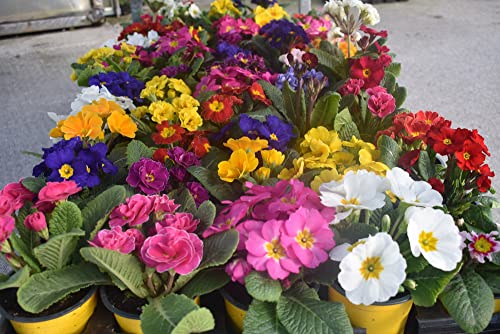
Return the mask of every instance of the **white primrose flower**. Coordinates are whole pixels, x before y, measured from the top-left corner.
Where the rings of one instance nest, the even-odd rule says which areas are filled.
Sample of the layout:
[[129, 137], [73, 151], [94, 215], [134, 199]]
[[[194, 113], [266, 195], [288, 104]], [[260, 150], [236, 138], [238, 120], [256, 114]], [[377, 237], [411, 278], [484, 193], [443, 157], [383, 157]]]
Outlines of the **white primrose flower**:
[[399, 167], [396, 167], [386, 173], [386, 177], [389, 181], [391, 186], [391, 192], [401, 200], [406, 203], [418, 206], [432, 207], [437, 206], [442, 206], [443, 199], [440, 193], [433, 189], [431, 185], [424, 181], [416, 181], [412, 179], [408, 173]]
[[380, 21], [380, 16], [377, 9], [373, 6], [370, 4], [363, 4], [361, 8], [361, 20], [362, 18], [364, 24], [367, 25], [375, 25], [379, 23]]
[[385, 302], [398, 293], [399, 288], [404, 281], [406, 277], [405, 271], [407, 266], [405, 259], [400, 252], [399, 245], [393, 240], [389, 234], [382, 232], [367, 238], [352, 249], [352, 251], [343, 258], [340, 264], [340, 272], [338, 277], [339, 283], [344, 290], [348, 299], [354, 304], [358, 305], [360, 304], [369, 305], [375, 302]]
[[412, 254], [416, 257], [420, 257], [421, 253], [431, 266], [444, 271], [452, 271], [462, 259], [462, 238], [456, 225], [451, 215], [447, 214], [440, 210], [431, 208], [409, 207], [405, 213], [405, 218], [408, 223], [407, 233], [409, 240]]
[[98, 101], [101, 97], [107, 100], [116, 102], [120, 107], [124, 109], [135, 110], [136, 108], [131, 99], [127, 97], [117, 97], [111, 94], [106, 87], [101, 87], [94, 85], [89, 87], [83, 88], [81, 93], [77, 95], [76, 99], [71, 103], [71, 111], [70, 115], [74, 115], [78, 113], [84, 106], [90, 104], [94, 101]]
[[[303, 64], [302, 57], [306, 52], [296, 48], [293, 48], [290, 52], [289, 54], [292, 56], [293, 62], [294, 63], [296, 63]], [[288, 66], [293, 66], [291, 65], [288, 59], [288, 54], [284, 54], [279, 56], [279, 61], [287, 65]]]
[[323, 205], [336, 208], [338, 212], [335, 222], [342, 220], [350, 214], [353, 209], [366, 209], [372, 211], [385, 206], [385, 191], [388, 190], [388, 183], [384, 178], [366, 170], [360, 170], [356, 172], [352, 171], [348, 172], [340, 182], [333, 181], [323, 184], [319, 188], [321, 201]]
[[188, 12], [191, 17], [197, 19], [195, 18], [199, 18], [201, 15], [201, 11], [199, 7], [196, 4], [192, 3], [189, 7]]

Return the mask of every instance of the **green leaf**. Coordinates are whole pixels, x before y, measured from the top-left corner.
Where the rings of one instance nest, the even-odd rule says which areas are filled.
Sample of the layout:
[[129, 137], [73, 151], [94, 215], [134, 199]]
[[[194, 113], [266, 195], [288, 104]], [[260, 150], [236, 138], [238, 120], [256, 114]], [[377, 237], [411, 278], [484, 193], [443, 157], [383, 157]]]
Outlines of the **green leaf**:
[[361, 239], [366, 238], [371, 235], [375, 235], [378, 231], [375, 226], [363, 223], [352, 223], [342, 232], [342, 236], [346, 239], [345, 242], [354, 243]]
[[27, 228], [24, 223], [25, 218], [31, 213], [31, 207], [32, 207], [31, 203], [26, 203], [18, 212], [17, 216], [15, 218], [15, 222], [16, 228], [19, 233], [19, 235], [23, 241], [26, 245], [28, 249], [32, 249], [39, 244], [39, 237], [36, 231]]
[[329, 259], [314, 269], [307, 269], [304, 273], [304, 279], [309, 283], [313, 282], [329, 286], [333, 284], [336, 281], [338, 273], [340, 272], [339, 266], [339, 262], [333, 261]]
[[442, 271], [431, 266], [427, 266], [426, 268], [416, 273], [411, 274], [408, 277], [416, 282], [417, 285], [415, 290], [410, 290], [415, 305], [419, 306], [430, 307], [434, 305], [438, 297], [455, 275], [461, 266], [458, 266], [455, 270], [448, 272]]
[[491, 319], [494, 308], [494, 297], [490, 288], [480, 275], [472, 270], [468, 270], [456, 275], [439, 297], [440, 300], [448, 312], [464, 331], [471, 333], [479, 333], [487, 327]]
[[401, 64], [399, 63], [394, 63], [396, 62], [392, 63], [386, 68], [386, 71], [391, 73], [396, 77], [398, 77], [400, 75], [401, 69]]
[[30, 272], [29, 267], [25, 266], [26, 267], [23, 267], [15, 273], [7, 278], [6, 280], [0, 282], [0, 290], [6, 289], [9, 288], [18, 288], [22, 286], [28, 280], [30, 276]]
[[214, 204], [210, 201], [209, 200], [205, 201], [199, 206], [195, 215], [200, 221], [200, 222], [197, 228], [197, 233], [200, 233], [204, 231], [213, 224], [214, 220], [216, 216], [216, 208]]
[[345, 109], [336, 115], [334, 125], [334, 130], [338, 132], [341, 139], [343, 140], [350, 141], [354, 135], [356, 138], [360, 138], [360, 134], [358, 129], [356, 125], [353, 121], [350, 113], [348, 109]]
[[311, 126], [313, 127], [324, 126], [331, 130], [333, 126], [334, 121], [337, 114], [341, 97], [339, 93], [330, 93], [323, 96], [319, 99], [315, 105], [311, 115]]
[[141, 327], [144, 333], [145, 334], [171, 333], [184, 317], [193, 311], [199, 309], [194, 301], [183, 295], [170, 294], [164, 297], [153, 299], [149, 304], [144, 307], [141, 316]]
[[262, 333], [271, 334], [288, 334], [288, 332], [278, 320], [276, 308], [276, 304], [257, 300], [253, 300], [243, 321], [243, 326], [245, 334], [264, 334]]
[[500, 252], [496, 252], [492, 254], [492, 263], [496, 264], [494, 265], [500, 266]]
[[397, 87], [392, 94], [395, 99], [396, 107], [396, 109], [398, 109], [402, 106], [405, 101], [407, 97], [407, 89], [404, 87]]
[[69, 232], [73, 230], [82, 228], [83, 223], [83, 219], [81, 211], [75, 203], [68, 201], [60, 201], [57, 205], [53, 211], [48, 222], [49, 231], [51, 236], [63, 234]]
[[32, 252], [32, 248], [26, 245], [26, 244], [17, 234], [13, 233], [10, 237], [9, 239], [12, 245], [13, 249], [17, 250], [16, 251], [22, 258], [34, 271], [38, 272], [42, 271], [38, 263], [34, 257]]
[[133, 254], [125, 254], [115, 251], [107, 249], [94, 247], [85, 247], [80, 250], [80, 253], [85, 260], [96, 265], [102, 270], [108, 273], [114, 283], [122, 290], [126, 288], [140, 298], [144, 298], [148, 296], [148, 291], [143, 281], [143, 266], [139, 260]]
[[81, 236], [85, 235], [85, 232], [81, 230], [75, 230], [75, 231], [63, 234], [60, 234], [50, 238], [46, 243], [42, 244], [35, 248], [33, 250], [36, 257], [43, 267], [50, 269], [59, 269], [65, 266], [71, 259], [76, 248], [77, 248], [78, 242]]
[[304, 299], [299, 299], [295, 297], [287, 297], [281, 296], [278, 302], [277, 309], [278, 318], [288, 332], [296, 334], [306, 334], [315, 333], [330, 334], [353, 333], [353, 331], [343, 305], [339, 303], [329, 302], [306, 298]]
[[420, 151], [420, 155], [418, 161], [418, 167], [420, 174], [425, 181], [426, 181], [434, 175], [435, 171], [434, 165], [431, 161], [431, 160], [427, 151]]
[[22, 180], [22, 185], [30, 191], [36, 194], [46, 185], [46, 181], [41, 177], [36, 177], [38, 178], [32, 177], [27, 177]]
[[92, 264], [82, 263], [82, 264], [71, 266], [56, 270], [50, 270], [32, 275], [24, 285], [20, 287], [17, 293], [18, 302], [23, 309], [32, 313], [39, 313], [58, 301], [70, 294], [90, 286], [98, 285], [109, 284], [109, 279]]
[[385, 75], [380, 85], [386, 88], [388, 93], [391, 94], [392, 94], [395, 88], [396, 84], [396, 77], [391, 73], [386, 71]]
[[497, 271], [477, 271], [488, 285], [494, 294], [500, 294], [500, 270], [495, 270]]
[[320, 300], [318, 293], [304, 282], [298, 281], [289, 289], [283, 293], [284, 296], [289, 297], [294, 297], [298, 299], [309, 299]]
[[344, 62], [338, 59], [338, 58], [327, 52], [319, 49], [312, 49], [310, 52], [314, 54], [318, 57], [318, 63], [324, 66], [332, 71], [336, 75], [341, 78], [347, 77], [347, 71], [344, 65]]
[[255, 271], [253, 271], [245, 277], [245, 286], [249, 294], [255, 299], [263, 301], [272, 302], [277, 302], [282, 292], [281, 284], [278, 280], [274, 280], [268, 277], [266, 277]]
[[209, 331], [215, 328], [215, 321], [209, 309], [205, 308], [201, 308], [191, 312], [184, 317], [177, 325], [173, 330], [171, 334], [182, 334], [199, 333]]
[[103, 219], [106, 219], [114, 207], [125, 201], [126, 195], [126, 189], [122, 186], [116, 185], [104, 191], [95, 198], [87, 203], [86, 207], [82, 210], [83, 222], [83, 226], [87, 236], [95, 229], [98, 222]]
[[182, 189], [178, 189], [173, 192], [169, 194], [169, 198], [173, 198], [175, 201], [175, 203], [180, 205], [179, 209], [177, 210], [180, 212], [186, 212], [191, 213], [193, 214], [197, 212], [197, 210], [195, 202], [191, 194], [187, 188], [180, 188]]
[[[257, 81], [262, 87], [266, 97], [272, 101], [274, 107], [284, 116], [286, 115], [283, 97], [281, 91], [275, 86], [264, 80]], [[291, 121], [289, 118], [287, 121]]]
[[[291, 88], [288, 82], [285, 82], [282, 91], [284, 101], [285, 115], [291, 122], [297, 126], [302, 133], [304, 129], [305, 125], [306, 117], [306, 111], [305, 98], [304, 91], [298, 92]], [[301, 94], [300, 104], [297, 103], [297, 94]]]
[[197, 274], [182, 288], [181, 293], [191, 298], [198, 296], [204, 295], [223, 287], [225, 285], [230, 281], [230, 277], [226, 274], [223, 268], [208, 268], [210, 269], [203, 270]]
[[466, 223], [472, 226], [476, 232], [483, 232], [488, 233], [493, 231], [497, 231], [497, 226], [493, 220], [492, 217], [491, 209], [488, 207], [477, 205], [471, 205], [469, 209], [463, 213], [463, 217]]
[[397, 167], [398, 163], [401, 153], [401, 149], [396, 141], [385, 135], [379, 137], [377, 144], [377, 147], [380, 151], [381, 155], [380, 160], [390, 168]]
[[151, 158], [153, 154], [152, 150], [147, 145], [142, 142], [138, 140], [133, 140], [128, 144], [126, 153], [127, 159], [127, 163], [129, 167], [134, 163], [139, 161], [142, 158]]
[[87, 66], [84, 70], [79, 72], [77, 70], [77, 82], [78, 86], [83, 87], [87, 87], [89, 86], [88, 82], [91, 77], [100, 73], [104, 71], [101, 67], [97, 66]]
[[213, 171], [201, 166], [192, 166], [188, 168], [189, 173], [197, 179], [210, 193], [214, 197], [221, 201], [224, 200], [233, 200], [237, 198], [237, 194], [236, 194], [228, 183], [221, 180], [216, 172]]

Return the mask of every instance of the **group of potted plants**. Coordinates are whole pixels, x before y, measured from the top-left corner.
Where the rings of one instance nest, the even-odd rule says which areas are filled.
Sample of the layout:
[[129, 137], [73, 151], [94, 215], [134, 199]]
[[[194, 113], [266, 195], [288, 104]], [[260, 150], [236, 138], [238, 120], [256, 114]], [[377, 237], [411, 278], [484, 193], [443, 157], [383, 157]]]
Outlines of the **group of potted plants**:
[[[210, 304], [200, 305], [200, 296], [219, 290], [224, 299], [229, 324], [237, 331], [248, 333], [351, 333], [354, 327], [366, 328], [369, 333], [402, 333], [412, 305], [430, 307], [440, 302], [465, 332], [480, 333], [499, 309], [493, 294], [500, 293], [500, 240], [490, 211], [497, 206], [490, 183], [494, 174], [485, 162], [490, 153], [478, 131], [452, 127], [452, 122], [431, 111], [410, 112], [402, 107], [407, 91], [396, 82], [401, 69], [386, 44], [387, 32], [371, 28], [380, 21], [376, 8], [357, 0], [329, 0], [321, 13], [289, 15], [276, 1], [215, 0], [206, 13], [191, 1], [148, 1], [155, 14], [125, 27], [118, 38], [88, 52], [74, 63], [72, 77], [83, 89], [72, 103], [70, 115], [49, 114], [56, 124], [49, 134], [55, 144], [45, 149], [31, 175], [0, 190], [0, 252], [14, 271], [0, 281], [0, 305], [17, 333], [82, 333], [99, 299], [113, 313], [120, 328], [127, 333], [195, 333], [213, 330], [215, 322]], [[328, 297], [317, 292], [328, 287]]]

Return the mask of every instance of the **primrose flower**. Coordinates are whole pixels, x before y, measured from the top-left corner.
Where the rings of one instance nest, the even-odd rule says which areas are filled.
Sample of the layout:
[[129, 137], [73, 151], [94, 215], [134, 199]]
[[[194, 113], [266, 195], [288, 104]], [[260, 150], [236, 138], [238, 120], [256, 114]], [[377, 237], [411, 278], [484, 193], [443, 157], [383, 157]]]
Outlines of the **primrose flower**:
[[290, 273], [299, 273], [301, 263], [297, 260], [288, 256], [285, 248], [280, 240], [282, 232], [281, 232], [283, 221], [275, 220], [269, 220], [263, 224], [260, 230], [251, 230], [245, 245], [248, 252], [247, 260], [250, 265], [258, 271], [267, 271], [271, 278], [275, 280], [287, 278]]
[[500, 242], [494, 238], [498, 236], [498, 232], [494, 231], [489, 233], [477, 233], [473, 231], [466, 234], [466, 239], [470, 241], [468, 245], [468, 250], [472, 257], [481, 263], [485, 263], [485, 257], [492, 262], [492, 254], [500, 251]]
[[140, 96], [142, 98], [146, 98], [150, 99], [151, 97], [155, 97], [160, 99], [164, 98], [165, 94], [164, 89], [166, 86], [168, 80], [167, 76], [163, 75], [161, 76], [156, 76], [146, 83], [145, 88], [141, 91]]
[[393, 240], [389, 234], [381, 232], [367, 238], [364, 243], [360, 243], [348, 254], [344, 257], [340, 263], [340, 272], [338, 278], [340, 284], [346, 293], [346, 297], [354, 304], [358, 305], [360, 304], [369, 305], [375, 302], [385, 302], [398, 293], [399, 288], [406, 278], [405, 270], [407, 266], [405, 259], [400, 252], [399, 245]]
[[125, 203], [121, 204], [114, 208], [110, 215], [109, 223], [110, 227], [120, 226], [124, 226], [125, 224], [129, 224], [129, 226], [133, 226], [140, 225], [148, 221], [150, 215], [153, 210], [155, 203], [154, 197], [145, 196], [140, 194], [135, 194], [127, 199]]
[[131, 117], [125, 114], [122, 114], [118, 112], [114, 112], [107, 118], [107, 123], [112, 134], [113, 133], [117, 133], [125, 137], [131, 138], [135, 138], [135, 135], [138, 129], [136, 124]]
[[329, 223], [318, 210], [301, 207], [296, 212], [292, 213], [287, 221], [283, 224], [281, 241], [283, 245], [287, 250], [288, 254], [293, 255], [303, 265], [308, 268], [315, 268], [328, 259], [328, 251], [335, 246], [334, 235], [329, 227]]
[[267, 167], [271, 168], [275, 168], [279, 166], [284, 162], [285, 156], [283, 153], [275, 149], [271, 149], [269, 150], [264, 150], [260, 151], [261, 156], [264, 164]]
[[96, 114], [92, 112], [88, 111], [82, 111], [77, 114], [73, 116], [69, 116], [62, 124], [63, 125], [59, 128], [64, 135], [64, 139], [68, 140], [75, 137], [88, 138], [96, 140], [97, 139], [104, 139], [104, 133], [102, 129], [103, 122], [101, 118]]
[[236, 149], [231, 155], [229, 161], [223, 161], [218, 164], [218, 174], [221, 180], [228, 182], [232, 182], [236, 179], [240, 179], [257, 168], [259, 161], [255, 156], [254, 152], [246, 152], [242, 149]]
[[283, 18], [288, 16], [287, 12], [276, 2], [274, 5], [267, 8], [261, 6], [257, 6], [254, 11], [254, 19], [257, 24], [261, 27], [265, 25], [274, 20], [279, 20]]
[[346, 211], [336, 217], [340, 220], [348, 216], [353, 209], [365, 209], [373, 211], [384, 206], [386, 197], [385, 192], [389, 188], [387, 182], [384, 178], [377, 175], [374, 173], [361, 170], [355, 172], [349, 171], [340, 182], [332, 181], [322, 185], [319, 188], [321, 200], [322, 204], [329, 207], [342, 208]]
[[126, 179], [127, 183], [133, 187], [138, 188], [146, 194], [149, 195], [155, 194], [165, 190], [168, 184], [169, 174], [166, 168], [162, 163], [150, 159], [142, 158], [137, 162], [133, 163], [130, 168], [129, 173]]
[[443, 199], [440, 193], [432, 188], [430, 184], [424, 181], [416, 181], [412, 179], [408, 173], [399, 167], [396, 167], [391, 170], [387, 171], [386, 176], [389, 181], [391, 186], [390, 188], [391, 192], [401, 200], [406, 203], [418, 206], [434, 207], [435, 206], [442, 206]]
[[238, 8], [235, 7], [233, 1], [231, 0], [216, 0], [211, 3], [210, 8], [209, 16], [222, 15], [231, 14], [236, 16], [240, 16], [242, 14], [241, 13]]
[[157, 123], [161, 123], [165, 121], [172, 121], [176, 112], [174, 106], [170, 103], [163, 101], [158, 101], [150, 104], [148, 108], [148, 112], [152, 115], [151, 120]]
[[181, 126], [187, 130], [191, 132], [193, 132], [197, 130], [203, 125], [203, 121], [202, 117], [198, 114], [197, 110], [197, 106], [192, 108], [185, 108], [179, 111], [179, 119], [181, 122]]
[[233, 113], [233, 104], [241, 104], [244, 102], [235, 96], [229, 95], [215, 94], [207, 101], [202, 104], [203, 111], [202, 112], [202, 116], [207, 120], [212, 121], [216, 123], [226, 123], [232, 117]]
[[133, 235], [127, 233], [122, 231], [121, 227], [117, 226], [109, 230], [100, 230], [92, 241], [89, 241], [89, 244], [95, 247], [103, 248], [117, 251], [124, 254], [128, 254], [135, 250], [135, 239]]
[[13, 217], [11, 216], [0, 216], [0, 246], [10, 237], [15, 228], [15, 222]]
[[225, 265], [225, 272], [231, 277], [232, 282], [237, 282], [243, 285], [245, 282], [245, 278], [251, 271], [251, 267], [245, 259], [241, 258], [237, 258]]
[[247, 152], [251, 152], [255, 153], [267, 148], [268, 148], [268, 141], [264, 139], [257, 139], [253, 140], [245, 136], [238, 139], [229, 139], [223, 146], [230, 148], [233, 152], [241, 149]]
[[445, 271], [452, 271], [462, 259], [462, 239], [452, 216], [440, 210], [430, 208], [410, 207], [405, 211], [405, 218], [408, 223], [407, 233], [409, 240], [412, 253], [416, 258], [422, 254], [429, 264], [438, 269]]

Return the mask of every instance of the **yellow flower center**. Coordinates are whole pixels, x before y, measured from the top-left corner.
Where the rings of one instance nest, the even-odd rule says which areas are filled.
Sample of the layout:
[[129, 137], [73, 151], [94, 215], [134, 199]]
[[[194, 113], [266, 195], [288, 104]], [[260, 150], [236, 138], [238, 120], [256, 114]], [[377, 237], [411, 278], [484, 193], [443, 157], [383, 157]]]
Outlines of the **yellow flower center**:
[[73, 174], [73, 169], [69, 164], [65, 164], [61, 166], [61, 167], [58, 171], [61, 178], [65, 179], [69, 179]]
[[168, 128], [170, 127], [162, 129], [161, 134], [160, 134], [162, 138], [168, 138], [175, 134], [175, 132], [176, 132], [174, 128]]
[[86, 169], [87, 173], [90, 173], [91, 170], [89, 166], [87, 165], [86, 164]]
[[276, 141], [278, 141], [278, 138], [276, 134], [274, 133], [273, 132], [270, 136], [270, 139]]
[[176, 47], [179, 45], [178, 41], [172, 41], [169, 43], [171, 45], [169, 46]]
[[281, 202], [284, 203], [294, 204], [296, 203], [296, 199], [293, 197], [289, 199], [285, 197], [283, 197], [282, 199], [281, 197]]
[[274, 258], [272, 259], [278, 260], [283, 257], [285, 256], [285, 250], [281, 244], [280, 244], [278, 239], [274, 239], [270, 242], [266, 242], [265, 244], [265, 248], [267, 252], [267, 257]]
[[223, 110], [224, 108], [224, 103], [219, 101], [213, 101], [213, 102], [209, 104], [209, 108], [214, 112], [219, 112]]
[[443, 140], [443, 142], [445, 145], [449, 145], [453, 143], [452, 142], [449, 138], [447, 138]]
[[354, 205], [358, 205], [360, 204], [359, 200], [355, 197], [352, 198], [348, 200], [346, 199], [345, 198], [341, 200], [341, 202], [343, 205], [347, 205], [351, 204]]
[[367, 257], [363, 262], [360, 269], [359, 270], [361, 274], [365, 280], [368, 280], [372, 278], [377, 279], [379, 279], [380, 274], [383, 270], [384, 268], [382, 264], [381, 263], [381, 258], [379, 257]]
[[416, 137], [420, 135], [420, 132], [412, 132], [411, 135], [412, 137]]
[[154, 175], [150, 173], [147, 173], [145, 177], [146, 182], [148, 182], [149, 183], [154, 181], [155, 179]]
[[300, 246], [307, 249], [311, 249], [313, 247], [315, 239], [311, 233], [308, 229], [304, 229], [304, 230], [298, 232], [296, 237], [295, 239]]
[[366, 78], [370, 77], [371, 73], [371, 70], [368, 68], [363, 69], [363, 73], [362, 71], [364, 77]]
[[470, 158], [470, 154], [467, 152], [466, 151], [463, 155], [463, 156], [465, 160], [469, 160]]
[[491, 250], [493, 246], [493, 244], [488, 241], [485, 237], [481, 236], [474, 244], [474, 249], [482, 253], [489, 253]]
[[434, 237], [433, 232], [428, 232], [422, 231], [419, 236], [419, 240], [418, 241], [420, 245], [425, 252], [436, 251], [437, 249], [436, 244], [437, 246], [438, 239]]

